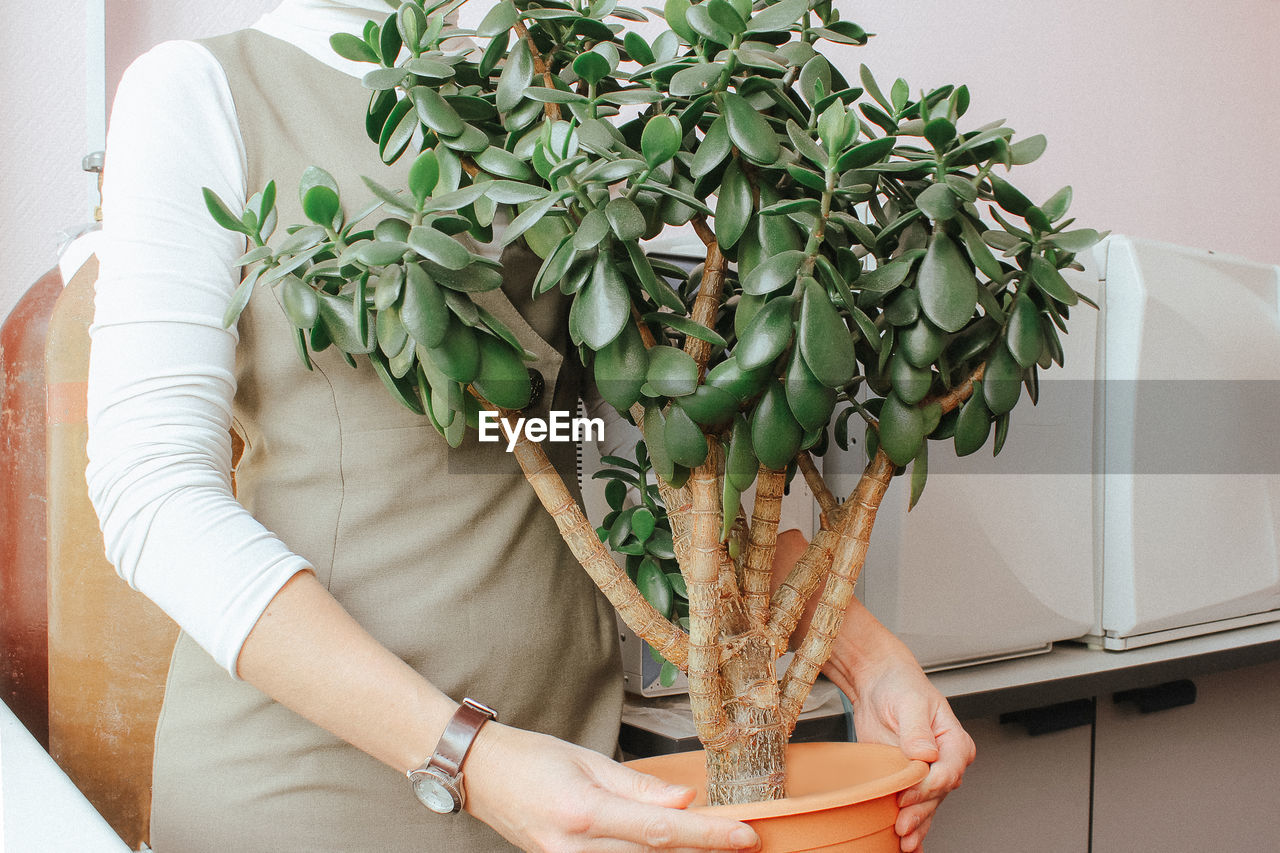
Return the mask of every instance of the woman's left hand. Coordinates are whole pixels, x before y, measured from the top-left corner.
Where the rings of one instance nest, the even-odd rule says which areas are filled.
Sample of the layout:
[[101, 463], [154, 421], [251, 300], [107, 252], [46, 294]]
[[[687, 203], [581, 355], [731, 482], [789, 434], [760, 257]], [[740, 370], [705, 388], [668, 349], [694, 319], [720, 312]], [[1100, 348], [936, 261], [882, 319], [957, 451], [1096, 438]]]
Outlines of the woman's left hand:
[[908, 853], [919, 850], [937, 808], [948, 793], [959, 786], [964, 772], [977, 755], [974, 743], [953, 714], [947, 701], [929, 682], [913, 658], [876, 661], [876, 666], [862, 669], [850, 694], [854, 699], [854, 721], [858, 740], [897, 745], [907, 757], [930, 763], [928, 775], [920, 782], [899, 795], [900, 812], [895, 827], [900, 837], [901, 850]]
[[976, 756], [975, 744], [956, 718], [945, 698], [930, 682], [908, 649], [858, 603], [854, 602], [824, 672], [849, 696], [854, 706], [854, 721], [858, 740], [898, 746], [907, 757], [930, 763], [929, 773], [921, 782], [899, 794], [900, 813], [895, 826], [903, 853], [918, 852], [942, 798], [960, 785], [965, 770]]

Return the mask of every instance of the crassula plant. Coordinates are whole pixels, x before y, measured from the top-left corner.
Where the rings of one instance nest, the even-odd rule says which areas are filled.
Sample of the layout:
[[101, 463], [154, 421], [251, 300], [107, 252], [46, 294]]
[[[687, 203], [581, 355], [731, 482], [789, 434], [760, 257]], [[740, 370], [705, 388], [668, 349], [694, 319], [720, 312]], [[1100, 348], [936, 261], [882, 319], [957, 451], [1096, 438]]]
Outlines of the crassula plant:
[[[471, 249], [522, 240], [543, 260], [533, 288], [567, 295], [569, 334], [605, 400], [641, 428], [645, 446], [628, 476], [643, 498], [621, 533], [622, 495], [613, 487], [614, 514], [598, 534], [536, 441], [517, 435], [514, 454], [573, 552], [626, 621], [671, 667], [686, 672], [713, 804], [784, 797], [784, 746], [848, 608], [878, 507], [894, 475], [908, 471], [912, 505], [925, 485], [929, 445], [947, 440], [961, 456], [1005, 441], [1015, 403], [1038, 395], [1038, 373], [1063, 357], [1058, 337], [1080, 297], [1060, 274], [1101, 236], [1066, 219], [1069, 188], [1036, 205], [1004, 179], [1007, 169], [1037, 159], [1046, 144], [1039, 135], [1018, 141], [1002, 121], [962, 130], [971, 95], [962, 85], [913, 94], [903, 79], [883, 91], [866, 67], [853, 82], [820, 52], [822, 43], [862, 44], [868, 36], [829, 0], [667, 0], [662, 14], [669, 29], [650, 41], [626, 26], [646, 17], [611, 0], [499, 0], [472, 33], [445, 20], [463, 0], [406, 0], [384, 24], [332, 39], [338, 54], [370, 63], [367, 128], [385, 163], [411, 157], [406, 186], [387, 187], [368, 176], [376, 206], [348, 216], [332, 177], [320, 168], [309, 169], [299, 190], [307, 218], [275, 243], [274, 185], [254, 197], [239, 217], [207, 193], [214, 218], [249, 238], [248, 272], [226, 315], [231, 324], [259, 284], [277, 287], [303, 356], [333, 345], [350, 360], [367, 359], [399, 402], [425, 415], [454, 447], [486, 408], [510, 416], [531, 400], [525, 350], [512, 332], [470, 298], [503, 282], [500, 263]], [[770, 587], [780, 503], [788, 475], [800, 472], [821, 504], [823, 525], [779, 589]], [[847, 451], [852, 418], [865, 423], [866, 468], [855, 490], [841, 503], [812, 462], [831, 436]], [[692, 271], [648, 256], [645, 243], [679, 226], [693, 229], [706, 248], [704, 262]], [[817, 607], [783, 679], [774, 670], [811, 598]], [[631, 554], [631, 573], [609, 555], [608, 541]], [[754, 481], [757, 494], [748, 520], [739, 497]], [[687, 617], [672, 607], [672, 587], [687, 597]]]

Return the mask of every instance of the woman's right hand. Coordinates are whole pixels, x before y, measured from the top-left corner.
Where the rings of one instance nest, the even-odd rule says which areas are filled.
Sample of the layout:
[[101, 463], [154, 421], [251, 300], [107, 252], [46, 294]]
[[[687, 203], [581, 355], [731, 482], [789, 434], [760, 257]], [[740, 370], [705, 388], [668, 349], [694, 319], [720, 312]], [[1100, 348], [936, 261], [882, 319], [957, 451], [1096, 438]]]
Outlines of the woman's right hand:
[[759, 839], [747, 824], [685, 810], [695, 795], [691, 788], [674, 786], [621, 765], [596, 752], [544, 735], [490, 722], [482, 728], [466, 760], [467, 811], [488, 824], [514, 844], [531, 853], [634, 853], [650, 850], [701, 851], [757, 851]]

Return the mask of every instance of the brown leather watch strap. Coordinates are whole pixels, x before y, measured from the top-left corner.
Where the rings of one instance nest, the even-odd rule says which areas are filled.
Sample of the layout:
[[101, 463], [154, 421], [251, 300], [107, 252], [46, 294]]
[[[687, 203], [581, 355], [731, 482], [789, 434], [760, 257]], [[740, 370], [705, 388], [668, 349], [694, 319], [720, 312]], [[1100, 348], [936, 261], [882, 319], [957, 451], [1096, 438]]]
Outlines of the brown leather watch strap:
[[457, 777], [461, 771], [463, 762], [477, 734], [484, 723], [497, 718], [496, 712], [484, 705], [467, 697], [460, 706], [442, 734], [435, 751], [427, 766], [435, 767], [443, 771], [450, 777]]

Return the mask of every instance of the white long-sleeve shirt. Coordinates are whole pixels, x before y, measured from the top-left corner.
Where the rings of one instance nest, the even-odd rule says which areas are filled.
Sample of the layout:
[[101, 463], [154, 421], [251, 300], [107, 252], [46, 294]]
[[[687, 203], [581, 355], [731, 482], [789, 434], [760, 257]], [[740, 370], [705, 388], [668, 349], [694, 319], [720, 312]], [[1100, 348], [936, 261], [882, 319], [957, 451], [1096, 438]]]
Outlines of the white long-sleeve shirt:
[[[233, 498], [230, 486], [230, 438], [236, 330], [222, 327], [222, 317], [239, 277], [233, 262], [245, 249], [243, 238], [217, 227], [205, 209], [200, 188], [208, 186], [238, 211], [247, 197], [245, 154], [230, 90], [222, 67], [201, 44], [169, 41], [137, 59], [121, 80], [113, 110], [103, 191], [104, 222], [89, 377], [89, 492], [100, 518], [107, 555], [124, 579], [156, 602], [232, 675], [242, 643], [270, 600], [290, 577], [310, 564], [262, 526]], [[391, 8], [382, 0], [286, 0], [256, 23], [253, 28], [293, 44], [325, 64], [357, 76], [370, 68], [335, 55], [327, 40], [336, 31], [360, 33], [366, 19], [384, 20]]]

